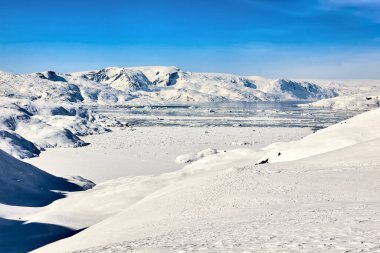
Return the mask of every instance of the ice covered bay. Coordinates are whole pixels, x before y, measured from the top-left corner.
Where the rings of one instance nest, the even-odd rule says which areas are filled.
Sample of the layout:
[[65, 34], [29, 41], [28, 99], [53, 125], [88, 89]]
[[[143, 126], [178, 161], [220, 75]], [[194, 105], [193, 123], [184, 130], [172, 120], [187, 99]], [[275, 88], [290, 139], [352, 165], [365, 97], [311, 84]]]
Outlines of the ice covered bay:
[[91, 145], [75, 149], [67, 148], [48, 149], [39, 157], [27, 160], [32, 164], [58, 176], [72, 176], [79, 175], [99, 183], [107, 180], [125, 176], [156, 175], [181, 169], [184, 165], [177, 162], [176, 157], [185, 154], [191, 155], [205, 149], [215, 149], [221, 151], [240, 148], [259, 149], [275, 142], [285, 142], [299, 139], [314, 131], [350, 117], [356, 113], [352, 111], [334, 111], [326, 109], [300, 108], [296, 106], [297, 102], [277, 103], [234, 103], [191, 105], [172, 105], [116, 107], [98, 106], [90, 109], [122, 121], [128, 121], [132, 127], [122, 129], [114, 128], [112, 132], [100, 135], [91, 135], [82, 138]]

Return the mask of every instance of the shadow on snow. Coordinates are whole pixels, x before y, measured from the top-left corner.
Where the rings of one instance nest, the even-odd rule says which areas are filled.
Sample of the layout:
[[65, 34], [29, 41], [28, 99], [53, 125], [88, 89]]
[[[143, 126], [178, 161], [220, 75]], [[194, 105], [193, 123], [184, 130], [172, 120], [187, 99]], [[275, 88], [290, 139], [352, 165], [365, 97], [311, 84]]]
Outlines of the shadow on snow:
[[11, 220], [0, 218], [0, 252], [15, 253], [23, 253], [28, 252], [63, 238], [69, 237], [81, 231], [82, 230], [72, 230], [68, 228], [61, 226], [51, 224], [37, 223], [32, 223], [24, 224], [24, 221], [15, 220]]

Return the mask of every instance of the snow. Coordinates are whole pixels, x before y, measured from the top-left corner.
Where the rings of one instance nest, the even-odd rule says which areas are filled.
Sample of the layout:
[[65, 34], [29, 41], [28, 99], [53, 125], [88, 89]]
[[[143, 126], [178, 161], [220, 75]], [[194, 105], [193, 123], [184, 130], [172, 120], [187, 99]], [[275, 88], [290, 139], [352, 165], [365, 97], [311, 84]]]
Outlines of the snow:
[[104, 83], [104, 84], [108, 84], [113, 88], [120, 90], [126, 90], [133, 89], [131, 90], [140, 89], [147, 89], [151, 83], [146, 77], [140, 70], [129, 69], [125, 69], [114, 67], [110, 67], [96, 72], [91, 72], [81, 75], [81, 77], [87, 80]]
[[48, 71], [23, 75], [0, 72], [0, 96], [18, 98], [26, 98], [30, 100], [53, 101], [93, 104], [121, 105], [130, 104], [152, 104], [172, 102], [213, 102], [236, 101], [264, 101], [315, 100], [334, 97], [338, 95], [345, 96], [360, 94], [378, 94], [380, 87], [380, 80], [323, 80], [273, 79], [255, 76], [242, 76], [219, 73], [200, 73], [184, 71], [174, 66], [145, 66], [143, 67], [109, 67], [99, 70], [85, 71], [73, 73], [57, 73], [53, 71]]
[[0, 252], [27, 252], [62, 238], [73, 235], [76, 231], [65, 227], [52, 224], [28, 223], [22, 217], [34, 212], [43, 206], [48, 205], [55, 201], [66, 197], [69, 192], [79, 192], [93, 187], [95, 185], [91, 181], [80, 178], [75, 178], [70, 180], [52, 175], [29, 164], [21, 161], [8, 154], [0, 149]]
[[380, 108], [354, 117], [340, 123], [318, 131], [298, 141], [287, 143], [275, 143], [265, 148], [269, 153], [262, 158], [261, 161], [274, 162], [280, 162], [296, 160], [340, 149], [360, 143], [370, 141], [377, 138], [380, 138]]
[[367, 94], [369, 95], [361, 94], [355, 94], [357, 95], [340, 96], [333, 98], [327, 99], [323, 99], [312, 103], [299, 105], [305, 107], [325, 107], [335, 109], [340, 109], [361, 110], [369, 110], [375, 108], [380, 107], [380, 102], [379, 97], [380, 95], [375, 95]]
[[[89, 224], [98, 218], [103, 220], [75, 235], [39, 249], [34, 252], [68, 252], [72, 251], [89, 252], [120, 252], [137, 251], [146, 252], [226, 251], [231, 252], [254, 251], [270, 252], [287, 251], [307, 252], [328, 251], [376, 251], [379, 247], [380, 221], [379, 189], [380, 141], [379, 130], [380, 108], [360, 115], [310, 135], [299, 141], [283, 144], [281, 151], [286, 159], [280, 163], [256, 164], [261, 158], [267, 156], [271, 159], [272, 146], [262, 150], [244, 149], [232, 150], [206, 156], [187, 165], [179, 171], [155, 176], [131, 177], [108, 181], [86, 192], [70, 194], [67, 198], [55, 202], [39, 213], [29, 216], [29, 220], [44, 221], [52, 220], [57, 224], [67, 223], [74, 227], [81, 225], [81, 218], [87, 215], [83, 222]], [[114, 207], [115, 213], [105, 218], [98, 211], [103, 208], [99, 203]], [[77, 205], [69, 212], [75, 212], [72, 219], [60, 216], [58, 210], [65, 210], [74, 203]], [[290, 155], [297, 149], [303, 152], [298, 156]]]
[[190, 163], [205, 157], [209, 155], [216, 154], [219, 152], [215, 149], [213, 149], [209, 148], [195, 153], [186, 154], [178, 156], [177, 155], [176, 162], [181, 163]]
[[[57, 73], [53, 71], [20, 75], [0, 72], [0, 96], [18, 98], [25, 98], [31, 100], [68, 102], [90, 104], [101, 104], [116, 105], [158, 103], [167, 102], [208, 102], [243, 101], [312, 100], [337, 96], [334, 90], [316, 85], [309, 82], [285, 80], [283, 79], [275, 80], [253, 77], [246, 77], [228, 74], [187, 72], [175, 67], [152, 66], [154, 67], [134, 67], [130, 68], [110, 67], [99, 70], [70, 73]], [[255, 84], [258, 79], [259, 85]]]
[[[312, 101], [323, 99], [305, 107], [321, 107], [366, 110], [378, 107], [379, 82], [375, 80], [349, 80], [345, 81], [269, 79], [255, 76], [247, 77], [228, 74], [187, 72], [175, 67], [152, 66], [127, 68], [111, 67], [100, 70], [66, 73], [48, 71], [22, 75], [0, 72], [0, 194], [0, 252], [26, 252], [44, 246], [35, 252], [126, 252], [130, 251], [153, 252], [221, 251], [232, 252], [276, 252], [283, 251], [312, 252], [332, 250], [337, 251], [378, 251], [380, 230], [379, 179], [380, 153], [380, 109], [375, 109], [311, 134], [310, 128], [288, 128], [283, 126], [324, 126], [333, 122], [330, 118], [343, 118], [350, 114], [303, 109], [288, 110], [251, 108], [247, 109], [203, 107], [198, 105], [205, 102]], [[162, 110], [154, 104], [194, 104], [176, 111]], [[94, 110], [116, 110], [117, 119], [94, 112]], [[135, 121], [136, 125], [121, 123], [125, 119]], [[29, 158], [30, 165], [15, 158]], [[133, 109], [130, 105], [144, 105]], [[309, 120], [324, 121], [318, 124]], [[357, 83], [366, 85], [358, 88]], [[41, 153], [47, 148], [56, 147]]]
[[372, 80], [368, 79], [358, 80], [315, 80], [311, 79], [310, 81], [318, 84], [322, 87], [328, 87], [336, 91], [339, 95], [338, 97], [322, 99], [311, 103], [299, 105], [301, 106], [318, 107], [322, 107], [336, 109], [342, 109], [359, 110], [363, 111], [372, 109], [380, 106], [379, 104], [380, 84], [380, 80]]
[[104, 133], [110, 131], [107, 127], [122, 127], [124, 125], [118, 121], [92, 112], [90, 110], [84, 109], [68, 104], [57, 105], [53, 103], [39, 102], [31, 102], [27, 100], [0, 97], [0, 148], [18, 158], [28, 158], [38, 156], [43, 149], [54, 147], [79, 147], [87, 145], [79, 136]]
[[46, 100], [61, 101], [76, 102], [83, 101], [83, 98], [80, 93], [77, 86], [66, 82], [54, 81], [49, 80], [45, 78], [41, 78], [40, 75], [34, 74], [21, 75], [17, 74], [12, 74], [4, 72], [0, 72], [0, 95], [5, 97], [20, 98], [26, 98], [30, 100]]
[[152, 127], [113, 128], [111, 132], [99, 135], [91, 135], [82, 137], [85, 142], [92, 144], [78, 149], [56, 148], [46, 150], [39, 156], [26, 161], [52, 174], [64, 177], [78, 175], [98, 183], [108, 180], [128, 176], [135, 176], [156, 175], [181, 169], [185, 165], [176, 162], [176, 158], [184, 154], [193, 154], [200, 150], [215, 149], [221, 152], [237, 147], [232, 143], [241, 141], [251, 143], [244, 148], [260, 149], [274, 142], [296, 140], [311, 133], [310, 128], [274, 127], [262, 128], [244, 127], [240, 128], [230, 127], [201, 127], [175, 126], [167, 127], [156, 126]]
[[158, 86], [170, 86], [175, 84], [175, 79], [177, 75], [177, 73], [181, 70], [176, 67], [172, 66], [147, 66], [145, 67], [135, 67], [125, 68], [127, 69], [138, 70], [142, 71], [144, 75], [148, 78], [151, 83]]
[[[256, 85], [255, 80], [248, 77], [243, 77], [225, 74], [203, 73], [199, 73], [179, 72], [179, 76], [175, 85], [170, 89], [161, 90], [158, 95], [161, 100], [170, 101], [203, 101], [212, 102], [235, 101], [248, 101], [299, 100], [314, 100], [318, 98], [323, 98], [337, 96], [334, 92], [327, 89], [323, 89], [316, 85], [309, 84], [305, 82], [298, 82], [286, 80], [279, 80], [262, 82], [260, 86]], [[306, 88], [312, 86], [315, 90]]]
[[40, 154], [40, 150], [31, 142], [25, 139], [16, 133], [2, 130], [0, 130], [0, 149], [13, 156], [21, 158], [29, 158], [37, 156]]
[[35, 149], [37, 148], [40, 150], [49, 147], [55, 147], [59, 146], [64, 147], [76, 147], [86, 145], [83, 141], [68, 130], [64, 128], [60, 128], [52, 126], [34, 116], [34, 115], [14, 102], [5, 101], [1, 100], [0, 109], [0, 129], [4, 131], [3, 139], [6, 135], [8, 140], [1, 144], [3, 149], [9, 151], [14, 155], [21, 158], [37, 156], [40, 152]]
[[303, 82], [289, 80], [285, 79], [280, 79], [271, 82], [267, 84], [262, 85], [262, 91], [278, 96], [277, 100], [315, 100], [327, 97], [334, 97], [339, 94], [333, 89], [324, 89], [317, 85], [313, 83], [302, 81]]
[[300, 79], [294, 79], [297, 81], [303, 81], [315, 83], [325, 88], [331, 88], [338, 92], [340, 96], [345, 96], [359, 94], [365, 94], [378, 93], [380, 89], [380, 80], [372, 79], [357, 79], [335, 80], [311, 79], [303, 80], [305, 79], [298, 80]]
[[0, 192], [8, 194], [1, 194], [0, 199], [0, 204], [24, 206], [42, 206], [50, 203], [57, 199], [62, 198], [65, 196], [62, 192], [75, 191], [81, 191], [83, 188], [62, 178], [56, 177], [41, 170], [31, 165], [18, 160], [1, 150], [0, 151]]

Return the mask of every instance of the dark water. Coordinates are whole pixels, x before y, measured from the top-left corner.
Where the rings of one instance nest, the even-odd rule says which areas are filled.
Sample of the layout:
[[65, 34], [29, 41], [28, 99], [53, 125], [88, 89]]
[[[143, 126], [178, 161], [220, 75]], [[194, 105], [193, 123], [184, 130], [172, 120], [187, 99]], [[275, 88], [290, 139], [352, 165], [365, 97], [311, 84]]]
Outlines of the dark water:
[[110, 107], [106, 106], [94, 107], [93, 110], [103, 114], [115, 117], [120, 120], [127, 121], [131, 124], [137, 126], [206, 126], [224, 126], [247, 127], [309, 127], [315, 129], [323, 128], [361, 113], [357, 111], [341, 110], [334, 110], [327, 108], [298, 107], [299, 101], [293, 101], [291, 102], [261, 102], [247, 103], [243, 102], [235, 103], [217, 103], [185, 105], [178, 104], [168, 105], [146, 106], [114, 106]]

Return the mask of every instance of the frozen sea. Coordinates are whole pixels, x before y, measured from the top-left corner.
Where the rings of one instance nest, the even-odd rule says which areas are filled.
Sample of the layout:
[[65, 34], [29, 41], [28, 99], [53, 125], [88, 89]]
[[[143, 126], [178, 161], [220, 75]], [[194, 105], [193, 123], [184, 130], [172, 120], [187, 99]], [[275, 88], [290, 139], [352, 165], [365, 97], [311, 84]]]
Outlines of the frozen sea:
[[120, 107], [97, 106], [91, 109], [119, 120], [129, 122], [131, 127], [125, 128], [114, 128], [112, 132], [106, 134], [85, 136], [81, 138], [92, 145], [80, 148], [60, 148], [48, 149], [36, 158], [28, 159], [28, 162], [53, 174], [61, 176], [82, 176], [97, 183], [116, 178], [127, 176], [156, 175], [181, 169], [184, 165], [175, 161], [177, 157], [184, 154], [192, 154], [207, 149], [227, 150], [241, 148], [258, 150], [274, 142], [287, 142], [300, 139], [316, 130], [346, 119], [358, 113], [353, 111], [336, 111], [329, 109], [301, 108], [296, 106], [297, 102], [285, 103], [234, 103], [191, 105], [124, 106]]
[[299, 101], [294, 101], [290, 102], [274, 102], [236, 103], [215, 103], [192, 105], [183, 105], [179, 104], [167, 105], [135, 106], [101, 106], [92, 108], [94, 111], [114, 117], [122, 121], [127, 121], [133, 126], [178, 126], [201, 127], [220, 126], [231, 127], [308, 127], [315, 130], [323, 128], [356, 115], [361, 112], [346, 110], [334, 110], [327, 108], [298, 107]]

